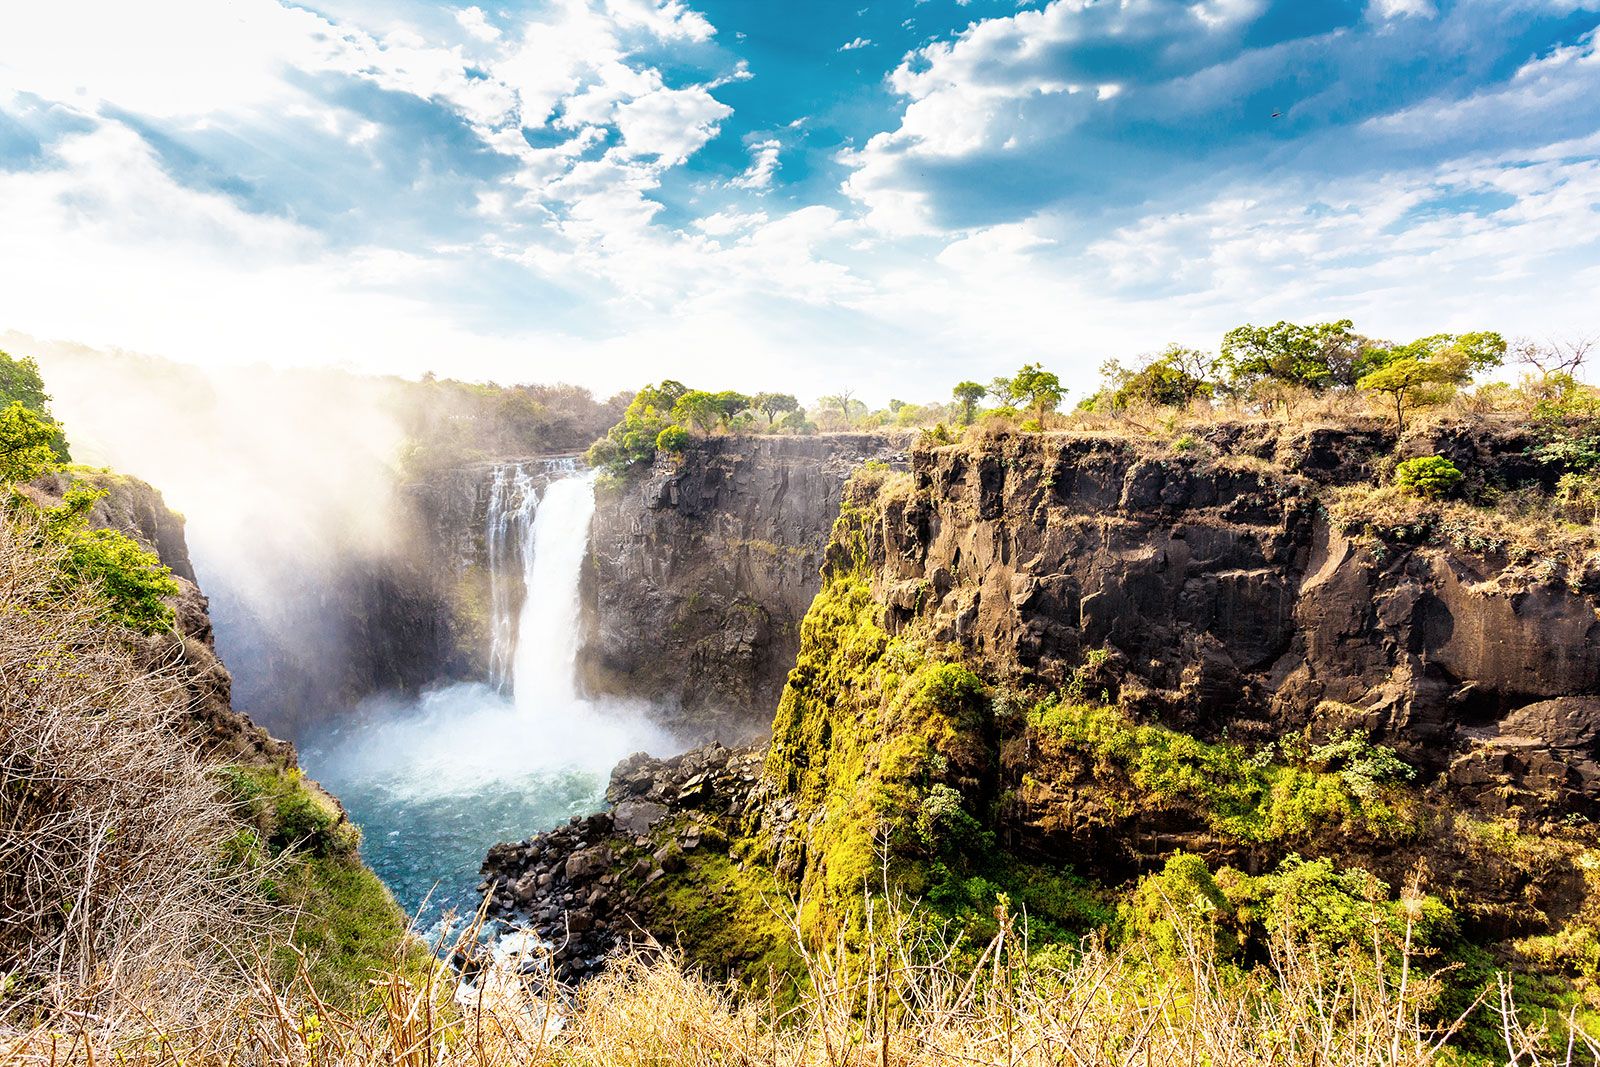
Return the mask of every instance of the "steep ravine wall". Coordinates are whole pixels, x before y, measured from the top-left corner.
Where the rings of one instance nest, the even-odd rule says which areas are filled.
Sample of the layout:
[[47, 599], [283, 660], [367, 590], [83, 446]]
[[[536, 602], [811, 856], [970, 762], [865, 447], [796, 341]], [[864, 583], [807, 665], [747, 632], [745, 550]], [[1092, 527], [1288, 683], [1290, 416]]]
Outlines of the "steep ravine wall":
[[[1566, 769], [1545, 768], [1580, 805], [1600, 779], [1592, 759], [1600, 713], [1600, 600], [1566, 581], [1534, 578], [1539, 569], [1443, 543], [1397, 544], [1341, 531], [1329, 518], [1319, 495], [1332, 479], [1359, 477], [1375, 458], [1369, 442], [1350, 434], [1282, 442], [1281, 466], [1236, 453], [1164, 454], [1098, 436], [1014, 437], [984, 449], [955, 446], [915, 454], [912, 494], [888, 504], [872, 556], [890, 632], [916, 624], [934, 640], [957, 642], [999, 675], [1062, 686], [1092, 650], [1109, 655], [1105, 674], [1118, 678], [1122, 706], [1206, 732], [1272, 736], [1323, 715], [1360, 726], [1424, 765], [1440, 770], [1453, 757], [1479, 759], [1486, 744], [1514, 763], [1519, 746], [1499, 738], [1526, 737], [1536, 719], [1544, 748], [1566, 753]], [[1520, 441], [1480, 442], [1480, 458], [1493, 470], [1496, 443], [1511, 466], [1522, 463]], [[1413, 451], [1451, 450], [1446, 440], [1408, 442]], [[1317, 457], [1343, 457], [1325, 467]]]
[[[1069, 933], [1098, 921], [1071, 887], [1087, 876], [1092, 899], [1108, 901], [1181, 850], [1253, 878], [1299, 855], [1367, 869], [1397, 888], [1420, 869], [1458, 912], [1460, 938], [1533, 967], [1511, 941], [1570, 927], [1580, 941], [1596, 903], [1583, 872], [1597, 845], [1592, 824], [1600, 718], [1596, 591], [1585, 577], [1428, 537], [1400, 542], [1340, 528], [1324, 506], [1335, 489], [1379, 483], [1397, 442], [1380, 430], [1217, 427], [1197, 448], [1095, 435], [1016, 435], [912, 453], [910, 478], [851, 484], [824, 565], [828, 584], [805, 618], [801, 655], [782, 695], [770, 749], [702, 748], [671, 760], [629, 759], [612, 774], [612, 811], [491, 851], [484, 886], [493, 913], [521, 918], [549, 937], [573, 931], [558, 960], [573, 975], [593, 972], [615, 941], [643, 930], [712, 969], [759, 978], [785, 942], [766, 901], [799, 895], [802, 920], [823, 932], [892, 858], [911, 889], [966, 917], [989, 915], [998, 892]], [[1508, 485], [1546, 483], [1516, 431], [1460, 428], [1399, 443], [1400, 454], [1470, 454], [1475, 476]], [[1340, 727], [1396, 748], [1412, 769], [1380, 787], [1358, 786], [1305, 754]]]
[[820, 585], [819, 569], [846, 478], [868, 461], [904, 467], [908, 435], [841, 434], [806, 437], [716, 437], [692, 441], [680, 456], [662, 458], [651, 468], [600, 486], [584, 580], [586, 631], [579, 662], [580, 681], [588, 692], [646, 700], [656, 706], [665, 723], [690, 739], [744, 740], [765, 733], [797, 649], [799, 623]]

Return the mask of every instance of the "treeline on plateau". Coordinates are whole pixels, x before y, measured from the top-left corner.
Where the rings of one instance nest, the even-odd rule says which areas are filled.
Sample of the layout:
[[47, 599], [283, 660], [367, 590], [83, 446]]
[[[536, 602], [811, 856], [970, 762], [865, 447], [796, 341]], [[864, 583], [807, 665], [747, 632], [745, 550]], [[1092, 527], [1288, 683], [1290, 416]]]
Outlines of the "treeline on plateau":
[[[1243, 325], [1226, 333], [1215, 352], [1174, 344], [1131, 361], [1110, 360], [1101, 365], [1101, 380], [1071, 411], [1061, 411], [1071, 387], [1037, 361], [987, 383], [965, 380], [954, 385], [949, 401], [916, 404], [892, 399], [884, 409], [873, 409], [846, 390], [820, 398], [809, 412], [789, 394], [698, 391], [672, 379], [641, 389], [589, 455], [593, 463], [614, 471], [681, 449], [692, 436], [725, 433], [805, 433], [903, 428], [924, 430], [934, 443], [954, 441], [967, 427], [986, 426], [1023, 432], [1095, 427], [1156, 413], [1195, 419], [1307, 415], [1390, 418], [1401, 433], [1416, 410], [1459, 402], [1478, 408], [1526, 410], [1543, 403], [1545, 413], [1565, 418], [1593, 403], [1593, 391], [1577, 380], [1589, 350], [1588, 342], [1510, 343], [1497, 332], [1440, 333], [1401, 343], [1365, 337], [1349, 319], [1308, 325], [1280, 322], [1270, 326]], [[1471, 389], [1474, 380], [1510, 361], [1528, 368], [1519, 386], [1498, 382]]]

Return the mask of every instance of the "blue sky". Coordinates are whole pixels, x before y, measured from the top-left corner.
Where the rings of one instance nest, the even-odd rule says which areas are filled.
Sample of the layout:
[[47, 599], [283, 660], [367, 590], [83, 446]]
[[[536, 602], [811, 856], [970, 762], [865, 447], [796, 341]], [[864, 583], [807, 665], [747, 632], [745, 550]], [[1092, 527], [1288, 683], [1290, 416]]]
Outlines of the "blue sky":
[[1366, 333], [1402, 339], [1443, 329], [1492, 328], [1539, 336], [1600, 333], [1600, 0], [918, 0], [782, 3], [759, 0], [576, 0], [476, 6], [370, 0], [162, 0], [0, 8], [0, 330], [152, 352], [198, 363], [335, 364], [368, 371], [577, 382], [605, 391], [669, 375], [709, 385], [925, 399], [1039, 358], [1086, 391], [1100, 362], [1180, 342], [1209, 346], [1238, 322], [1352, 317]]

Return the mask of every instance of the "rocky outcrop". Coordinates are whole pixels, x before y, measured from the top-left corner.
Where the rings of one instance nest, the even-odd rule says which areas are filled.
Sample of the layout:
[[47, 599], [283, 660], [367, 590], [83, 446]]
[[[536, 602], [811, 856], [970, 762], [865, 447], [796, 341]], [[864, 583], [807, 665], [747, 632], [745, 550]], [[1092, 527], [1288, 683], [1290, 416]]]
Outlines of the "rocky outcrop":
[[24, 489], [37, 506], [56, 507], [74, 481], [86, 483], [105, 492], [88, 513], [89, 525], [123, 533], [154, 554], [170, 570], [180, 592], [173, 598], [174, 626], [171, 633], [128, 636], [145, 668], [175, 676], [187, 695], [190, 724], [195, 741], [221, 760], [292, 765], [295, 759], [293, 746], [270, 735], [233, 707], [233, 679], [217, 654], [208, 600], [197, 585], [186, 542], [182, 517], [168, 508], [159, 490], [139, 479], [103, 471], [78, 471], [44, 476]]
[[693, 441], [680, 457], [663, 457], [652, 469], [600, 489], [584, 581], [587, 627], [579, 664], [581, 682], [592, 693], [645, 699], [656, 705], [667, 723], [689, 738], [734, 741], [764, 734], [798, 646], [798, 625], [820, 585], [819, 568], [845, 480], [865, 462], [904, 465], [908, 438], [904, 435], [838, 434], [807, 437], [715, 437]]
[[[612, 808], [516, 843], [495, 845], [488, 854], [480, 886], [492, 917], [515, 921], [533, 930], [551, 946], [561, 977], [571, 980], [594, 974], [617, 947], [652, 940], [673, 944], [681, 931], [665, 895], [688, 866], [707, 854], [724, 854], [746, 818], [769, 792], [761, 784], [763, 751], [749, 748], [729, 749], [715, 743], [664, 761], [636, 753], [615, 768], [606, 794]], [[715, 920], [719, 909], [732, 904], [709, 895], [694, 901], [696, 925]]]
[[[768, 945], [741, 893], [799, 897], [799, 921], [825, 933], [866, 879], [890, 878], [982, 916], [1000, 891], [1065, 931], [1080, 919], [1067, 892], [1026, 896], [1068, 867], [1112, 894], [1182, 850], [1246, 877], [1269, 874], [1291, 854], [1365, 868], [1395, 887], [1425, 868], [1432, 888], [1456, 907], [1465, 941], [1509, 952], [1510, 939], [1554, 932], [1586, 903], [1580, 861], [1595, 844], [1589, 821], [1600, 776], [1600, 605], [1585, 579], [1475, 542], [1342, 527], [1324, 507], [1333, 489], [1377, 483], [1395, 444], [1378, 431], [1318, 429], [1290, 436], [1269, 428], [1221, 426], [1194, 448], [1087, 435], [1014, 435], [912, 453], [910, 477], [873, 476], [847, 485], [825, 565], [828, 583], [806, 619], [800, 656], [782, 696], [769, 753], [706, 747], [670, 762], [633, 757], [613, 774], [609, 812], [492, 852], [483, 886], [497, 915], [531, 921], [581, 976], [626, 932], [695, 947], [715, 970], [759, 974], [718, 931]], [[1402, 449], [1476, 456], [1475, 476], [1513, 485], [1547, 482], [1515, 434], [1479, 427], [1403, 443]], [[1393, 745], [1406, 762], [1382, 782], [1312, 746], [1350, 737], [1374, 768], [1394, 758], [1371, 744]]]
[[[1031, 435], [915, 453], [912, 491], [889, 503], [870, 551], [891, 631], [914, 626], [933, 640], [968, 648], [994, 675], [1063, 686], [1092, 653], [1107, 656], [1124, 706], [1205, 732], [1268, 737], [1332, 714], [1364, 728], [1428, 767], [1442, 769], [1453, 746], [1472, 743], [1482, 729], [1531, 704], [1600, 694], [1600, 617], [1594, 596], [1482, 552], [1439, 543], [1395, 543], [1342, 531], [1329, 520], [1321, 499], [1326, 486], [1368, 473], [1378, 458], [1365, 434], [1324, 432], [1235, 452], [1246, 440], [1225, 426], [1205, 448], [1184, 452], [1089, 435]], [[1493, 470], [1494, 439], [1477, 443], [1481, 469]], [[1514, 464], [1522, 455], [1513, 441], [1500, 444]]]

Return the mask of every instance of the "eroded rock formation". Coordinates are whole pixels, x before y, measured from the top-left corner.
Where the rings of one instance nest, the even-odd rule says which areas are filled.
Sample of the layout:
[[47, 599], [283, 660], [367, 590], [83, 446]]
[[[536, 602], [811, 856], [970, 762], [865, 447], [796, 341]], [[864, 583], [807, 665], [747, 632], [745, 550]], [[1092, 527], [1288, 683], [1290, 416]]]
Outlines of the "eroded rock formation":
[[587, 632], [579, 663], [580, 681], [590, 692], [645, 699], [657, 705], [666, 723], [690, 738], [745, 739], [765, 733], [798, 645], [798, 625], [820, 585], [818, 573], [845, 479], [865, 462], [904, 464], [906, 441], [903, 436], [841, 434], [810, 437], [713, 438], [694, 441], [679, 459], [665, 458], [649, 471], [600, 490], [592, 527], [590, 559], [585, 574]]

